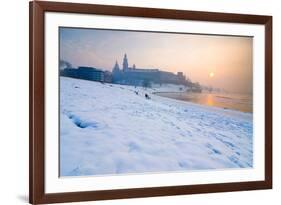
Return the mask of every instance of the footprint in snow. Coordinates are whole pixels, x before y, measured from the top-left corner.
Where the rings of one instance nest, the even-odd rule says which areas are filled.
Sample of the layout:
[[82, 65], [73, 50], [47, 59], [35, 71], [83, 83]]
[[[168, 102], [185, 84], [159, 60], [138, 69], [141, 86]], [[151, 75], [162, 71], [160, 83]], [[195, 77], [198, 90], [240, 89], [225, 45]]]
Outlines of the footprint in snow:
[[82, 120], [79, 116], [69, 113], [65, 113], [70, 120], [72, 120], [73, 123], [78, 127], [83, 129], [84, 128], [90, 127], [95, 128], [99, 127], [98, 126], [98, 123], [93, 121]]

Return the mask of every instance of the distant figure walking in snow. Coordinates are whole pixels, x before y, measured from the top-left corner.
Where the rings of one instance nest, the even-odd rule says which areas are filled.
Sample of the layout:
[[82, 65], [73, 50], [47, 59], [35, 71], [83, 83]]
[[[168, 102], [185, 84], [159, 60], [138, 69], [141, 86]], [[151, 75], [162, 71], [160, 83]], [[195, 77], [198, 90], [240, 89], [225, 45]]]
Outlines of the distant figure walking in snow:
[[146, 99], [151, 99], [149, 95], [146, 93], [145, 96]]

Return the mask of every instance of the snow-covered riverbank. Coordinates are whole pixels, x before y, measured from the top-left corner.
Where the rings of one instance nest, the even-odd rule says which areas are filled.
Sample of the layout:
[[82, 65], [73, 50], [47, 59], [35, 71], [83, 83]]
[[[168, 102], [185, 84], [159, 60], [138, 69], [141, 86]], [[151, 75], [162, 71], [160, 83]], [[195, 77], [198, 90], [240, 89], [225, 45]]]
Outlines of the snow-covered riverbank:
[[[253, 129], [252, 114], [204, 106], [153, 95], [154, 90], [114, 84], [104, 84], [96, 82], [61, 77], [60, 112], [60, 164], [61, 176], [94, 175], [129, 173], [159, 172], [174, 171], [252, 167], [253, 152], [252, 147], [253, 140], [252, 135]], [[144, 98], [146, 92], [151, 96], [150, 100]]]

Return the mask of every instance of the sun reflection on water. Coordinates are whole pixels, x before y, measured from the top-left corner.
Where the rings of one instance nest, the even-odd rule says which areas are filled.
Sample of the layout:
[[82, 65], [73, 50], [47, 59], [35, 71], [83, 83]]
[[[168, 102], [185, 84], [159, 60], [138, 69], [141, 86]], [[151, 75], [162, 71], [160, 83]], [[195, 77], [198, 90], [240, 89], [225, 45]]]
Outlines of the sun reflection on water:
[[206, 104], [210, 106], [214, 106], [214, 100], [213, 95], [209, 94], [207, 96]]

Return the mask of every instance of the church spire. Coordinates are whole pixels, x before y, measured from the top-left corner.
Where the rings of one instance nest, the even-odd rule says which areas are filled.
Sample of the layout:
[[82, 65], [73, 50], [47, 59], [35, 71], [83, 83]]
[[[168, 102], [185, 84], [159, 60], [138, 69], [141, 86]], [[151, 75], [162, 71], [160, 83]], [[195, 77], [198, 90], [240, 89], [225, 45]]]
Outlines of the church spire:
[[113, 69], [113, 72], [119, 72], [120, 71], [117, 59]]
[[123, 60], [123, 70], [128, 70], [128, 61], [126, 53], [125, 54]]

